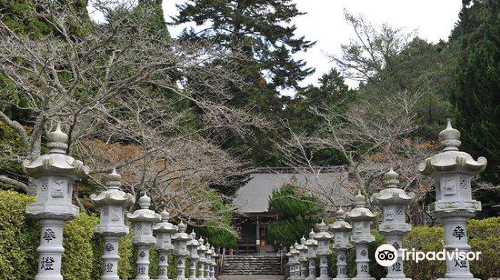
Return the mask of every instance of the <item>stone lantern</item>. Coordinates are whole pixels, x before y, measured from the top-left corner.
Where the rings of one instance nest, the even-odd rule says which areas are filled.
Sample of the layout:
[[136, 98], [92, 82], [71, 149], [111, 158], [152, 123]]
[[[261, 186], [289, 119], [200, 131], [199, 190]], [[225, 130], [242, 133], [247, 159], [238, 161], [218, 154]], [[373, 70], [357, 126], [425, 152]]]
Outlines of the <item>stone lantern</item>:
[[306, 245], [305, 244], [306, 240], [305, 237], [302, 237], [300, 241], [301, 243], [296, 247], [299, 252], [300, 273], [300, 279], [305, 279], [307, 276], [307, 255], [308, 249]]
[[203, 238], [199, 237], [201, 238], [198, 240], [200, 245], [197, 250], [198, 250], [199, 259], [198, 264], [198, 271], [199, 275], [198, 279], [201, 280], [206, 280], [205, 276], [209, 277], [207, 276], [209, 275], [205, 275], [205, 263], [206, 259], [205, 254], [207, 250], [207, 248], [204, 244], [204, 242]]
[[178, 233], [173, 236], [172, 239], [175, 245], [175, 255], [178, 257], [177, 262], [177, 280], [185, 279], [185, 265], [186, 259], [189, 255], [189, 251], [187, 249], [187, 243], [191, 238], [186, 232], [187, 227], [182, 221], [178, 226]]
[[217, 266], [216, 260], [217, 254], [214, 247], [212, 245], [211, 250], [212, 250], [211, 259], [211, 263], [210, 278], [208, 279], [215, 280], [216, 280], [215, 274], [216, 264]]
[[375, 278], [370, 276], [369, 271], [369, 258], [368, 245], [376, 239], [370, 232], [370, 225], [376, 216], [366, 207], [365, 197], [359, 192], [354, 198], [353, 207], [347, 215], [348, 220], [351, 221], [353, 229], [351, 237], [351, 242], [356, 246], [356, 254], [357, 276], [351, 280], [375, 280]]
[[156, 239], [153, 235], [153, 224], [157, 222], [161, 221], [161, 216], [148, 208], [151, 206], [151, 199], [145, 194], [139, 198], [139, 204], [140, 208], [133, 213], [128, 213], [127, 216], [128, 220], [134, 224], [134, 235], [131, 239], [132, 243], [135, 244], [138, 252], [137, 259], [137, 274], [135, 279], [150, 279], [149, 274], [149, 267], [150, 263], [149, 258], [149, 252], [150, 246], [156, 244]]
[[207, 280], [211, 280], [211, 275], [210, 275], [212, 263], [211, 258], [212, 253], [213, 255], [213, 250], [209, 242], [206, 243], [207, 250], [205, 253], [205, 277]]
[[390, 168], [391, 170], [383, 176], [385, 188], [378, 193], [372, 195], [371, 200], [373, 204], [381, 207], [383, 214], [382, 221], [379, 227], [379, 232], [386, 238], [386, 243], [391, 245], [398, 250], [398, 256], [397, 260], [388, 270], [387, 276], [381, 279], [388, 280], [411, 280], [410, 278], [406, 278], [403, 271], [403, 263], [400, 249], [402, 248], [402, 238], [409, 232], [411, 228], [410, 224], [406, 223], [405, 214], [407, 205], [414, 199], [415, 195], [413, 192], [408, 194], [403, 190], [398, 187], [399, 182], [398, 177], [400, 176]]
[[189, 252], [190, 266], [190, 270], [189, 279], [196, 279], [196, 263], [199, 257], [198, 254], [198, 248], [200, 244], [196, 238], [196, 234], [193, 230], [189, 237], [191, 238], [187, 243], [187, 247]]
[[[479, 157], [477, 161], [472, 158], [472, 156], [467, 153], [459, 151], [458, 147], [461, 145], [460, 138], [460, 132], [451, 126], [451, 122], [448, 118], [447, 128], [439, 133], [439, 137], [440, 143], [443, 148], [442, 152], [427, 159], [417, 167], [422, 174], [433, 178], [436, 186], [436, 201], [431, 207], [434, 213], [435, 217], [442, 221], [444, 225], [445, 241], [445, 250], [450, 251], [455, 251], [468, 253], [470, 247], [467, 242], [467, 235], [466, 226], [468, 219], [474, 217], [475, 213], [481, 210], [481, 203], [472, 199], [471, 190], [471, 184], [470, 180], [472, 176], [481, 172], [486, 168], [487, 160], [483, 157]], [[447, 257], [446, 263], [447, 267], [447, 271], [443, 279], [455, 279], [470, 280], [475, 279], [471, 273], [468, 260], [448, 259]]]
[[321, 280], [328, 280], [328, 262], [327, 257], [332, 253], [330, 249], [330, 241], [332, 238], [331, 234], [327, 230], [327, 225], [322, 221], [318, 226], [319, 232], [315, 236], [315, 238], [318, 242], [317, 255], [320, 260], [320, 276], [316, 279]]
[[309, 239], [304, 243], [307, 247], [307, 257], [309, 265], [309, 271], [308, 275], [307, 280], [315, 280], [316, 278], [316, 252], [318, 245], [318, 241], [313, 238], [315, 238], [315, 234], [313, 230], [312, 228], [309, 234]]
[[293, 262], [292, 261], [293, 273], [293, 278], [291, 279], [298, 280], [300, 279], [300, 267], [299, 256], [300, 252], [296, 248], [300, 245], [296, 242], [291, 248], [292, 248], [290, 252], [292, 254], [292, 258]]
[[291, 262], [292, 260], [291, 259], [292, 255], [289, 250], [285, 255], [286, 256], [288, 260], [287, 259], [286, 267], [288, 268], [288, 272], [289, 276], [288, 279], [291, 279]]
[[31, 162], [27, 161], [23, 162], [23, 171], [31, 177], [35, 179], [36, 191], [36, 201], [26, 207], [26, 215], [36, 220], [40, 220], [41, 228], [41, 239], [40, 246], [36, 249], [39, 254], [38, 272], [34, 280], [62, 280], [61, 269], [61, 260], [64, 249], [62, 245], [63, 231], [65, 223], [78, 215], [79, 208], [72, 204], [72, 196], [75, 181], [85, 178], [89, 172], [89, 168], [80, 161], [66, 155], [68, 136], [61, 131], [60, 124], [57, 124], [55, 131], [51, 132], [47, 134], [49, 153], [41, 156]]
[[135, 202], [135, 198], [132, 194], [126, 193], [121, 190], [121, 177], [114, 169], [113, 172], [105, 176], [108, 189], [98, 195], [92, 194], [90, 197], [94, 205], [101, 208], [100, 217], [100, 223], [94, 229], [95, 232], [101, 234], [104, 240], [104, 249], [103, 260], [104, 268], [101, 280], [119, 280], [118, 271], [118, 262], [119, 258], [118, 251], [118, 246], [120, 237], [129, 233], [129, 229], [125, 222], [125, 210]]
[[154, 225], [153, 229], [156, 234], [156, 240], [157, 238], [156, 247], [158, 251], [158, 280], [169, 280], [168, 275], [168, 257], [169, 253], [173, 252], [174, 246], [171, 241], [172, 236], [177, 232], [177, 227], [169, 222], [170, 214], [164, 209], [161, 214], [160, 214], [162, 218], [161, 222]]
[[347, 250], [351, 248], [352, 246], [349, 241], [349, 234], [352, 230], [352, 226], [347, 222], [345, 220], [346, 213], [340, 208], [335, 214], [336, 220], [330, 227], [334, 234], [334, 242], [332, 246], [336, 252], [337, 256], [337, 276], [333, 279], [337, 280], [344, 279], [348, 279], [347, 268]]

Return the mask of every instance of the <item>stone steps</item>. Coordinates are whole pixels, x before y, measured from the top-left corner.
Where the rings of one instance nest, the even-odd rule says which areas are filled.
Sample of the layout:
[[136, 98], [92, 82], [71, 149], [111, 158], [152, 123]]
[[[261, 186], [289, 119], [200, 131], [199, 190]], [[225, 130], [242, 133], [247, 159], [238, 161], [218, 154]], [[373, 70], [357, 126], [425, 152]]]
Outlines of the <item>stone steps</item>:
[[252, 256], [254, 255], [244, 256], [241, 255], [237, 256], [225, 256], [221, 271], [221, 275], [282, 275], [280, 258], [272, 256]]

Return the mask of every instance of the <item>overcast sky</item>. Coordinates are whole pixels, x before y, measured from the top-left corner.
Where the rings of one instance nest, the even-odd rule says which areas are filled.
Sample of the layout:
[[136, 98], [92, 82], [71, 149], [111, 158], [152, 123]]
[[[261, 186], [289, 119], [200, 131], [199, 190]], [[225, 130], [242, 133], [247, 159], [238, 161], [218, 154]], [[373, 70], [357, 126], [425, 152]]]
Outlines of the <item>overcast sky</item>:
[[[344, 8], [353, 14], [361, 14], [376, 27], [386, 22], [393, 27], [403, 28], [407, 31], [416, 30], [421, 37], [435, 43], [441, 39], [447, 40], [451, 30], [458, 19], [458, 15], [461, 7], [461, 0], [348, 0], [296, 0], [298, 10], [308, 14], [294, 18], [293, 22], [297, 27], [297, 35], [305, 36], [307, 40], [316, 41], [316, 45], [306, 53], [297, 54], [298, 58], [304, 59], [310, 67], [316, 68], [316, 72], [305, 80], [301, 85], [306, 85], [311, 83], [316, 84], [319, 77], [335, 65], [327, 59], [326, 54], [340, 54], [341, 44], [346, 43], [355, 36], [351, 28], [344, 19], [343, 12]], [[164, 0], [163, 8], [166, 20], [170, 22], [170, 17], [178, 14], [176, 4], [185, 2], [185, 0]], [[174, 37], [178, 35], [182, 28], [169, 26], [170, 33]], [[348, 81], [349, 86], [356, 86], [354, 82]]]

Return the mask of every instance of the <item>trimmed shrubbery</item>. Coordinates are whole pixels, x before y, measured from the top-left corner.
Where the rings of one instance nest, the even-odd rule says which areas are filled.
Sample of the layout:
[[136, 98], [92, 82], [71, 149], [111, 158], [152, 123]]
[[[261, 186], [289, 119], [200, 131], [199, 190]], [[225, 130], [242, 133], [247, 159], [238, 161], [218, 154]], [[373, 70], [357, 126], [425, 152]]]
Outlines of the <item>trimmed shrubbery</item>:
[[[468, 242], [473, 252], [481, 252], [480, 260], [470, 262], [471, 270], [474, 276], [480, 279], [487, 279], [491, 277], [498, 277], [500, 274], [500, 217], [493, 217], [488, 219], [478, 220], [469, 220], [467, 229], [469, 236]], [[412, 228], [411, 232], [404, 238], [404, 247], [409, 249], [414, 248], [419, 251], [427, 252], [432, 251], [437, 252], [443, 250], [444, 240], [444, 231], [443, 227], [437, 226], [432, 227], [424, 226], [417, 226]], [[407, 261], [405, 263], [405, 272], [406, 276], [415, 280], [430, 280], [443, 277], [446, 271], [446, 265], [444, 261], [429, 261], [425, 260], [418, 263]], [[377, 247], [385, 243], [384, 238], [377, 231], [371, 231], [377, 239], [369, 246], [370, 266], [370, 274], [375, 278], [379, 279], [386, 275], [386, 269], [377, 264], [373, 256]], [[355, 249], [353, 248], [348, 251], [348, 265], [349, 277], [354, 277], [356, 273], [355, 253]], [[331, 278], [336, 275], [336, 255], [335, 252], [329, 260], [329, 274]]]
[[[39, 223], [27, 218], [25, 214], [26, 205], [34, 202], [34, 198], [12, 191], [0, 191], [0, 280], [23, 280], [33, 279], [37, 271], [37, 256], [36, 249], [40, 243], [40, 228]], [[68, 280], [91, 280], [100, 278], [102, 267], [103, 242], [101, 236], [93, 232], [93, 227], [99, 223], [98, 217], [89, 215], [81, 211], [76, 218], [68, 222], [64, 230], [64, 244], [65, 250], [62, 263], [62, 276]], [[119, 274], [121, 279], [132, 279], [135, 274], [135, 256], [132, 244], [130, 240], [132, 233], [120, 239], [119, 252], [120, 257], [119, 264]], [[169, 275], [173, 276], [175, 272], [175, 261], [172, 257], [169, 263]], [[157, 264], [155, 265], [153, 260], [150, 271], [150, 276], [155, 277], [157, 273]], [[153, 259], [157, 256], [153, 249], [151, 253]]]
[[[37, 222], [25, 218], [25, 206], [33, 202], [34, 198], [11, 191], [0, 191], [0, 279], [10, 280], [33, 279], [37, 269], [36, 249], [40, 241], [40, 228]], [[64, 246], [66, 250], [63, 256], [62, 274], [66, 280], [87, 280], [98, 279], [101, 273], [103, 246], [102, 238], [93, 232], [93, 228], [98, 222], [98, 218], [81, 212], [78, 217], [67, 223], [64, 232]], [[500, 216], [481, 220], [470, 220], [468, 224], [469, 242], [472, 251], [481, 252], [480, 261], [474, 261], [470, 263], [472, 272], [476, 278], [484, 279], [500, 276]], [[414, 248], [420, 251], [439, 251], [443, 249], [444, 239], [444, 232], [442, 227], [436, 226], [432, 227], [418, 226], [412, 228], [411, 232], [404, 239], [405, 248]], [[418, 263], [406, 261], [405, 270], [407, 276], [415, 280], [426, 280], [435, 279], [444, 275], [446, 269], [444, 261], [422, 261]], [[119, 274], [122, 279], [131, 279], [135, 274], [135, 253], [130, 239], [132, 233], [121, 238], [119, 252], [121, 257], [119, 263]], [[386, 271], [371, 258], [370, 263], [370, 273], [378, 279], [384, 276]], [[355, 256], [355, 249], [350, 249], [348, 253], [348, 262], [349, 276], [353, 277], [356, 273]], [[371, 257], [378, 246], [384, 243], [383, 237], [377, 231], [371, 231], [377, 239], [369, 248]], [[157, 272], [156, 253], [153, 249], [151, 253], [152, 261], [150, 269], [150, 277], [156, 277]], [[175, 267], [176, 261], [174, 257], [169, 257], [169, 277], [175, 277]], [[336, 257], [334, 253], [330, 259], [330, 276], [336, 275]]]
[[[500, 277], [500, 217], [493, 217], [488, 219], [478, 220], [470, 220], [467, 225], [468, 235], [468, 242], [473, 252], [481, 252], [480, 261], [470, 261], [471, 271], [476, 278], [485, 279], [492, 277]], [[413, 228], [411, 232], [405, 237], [404, 242], [406, 248], [413, 248], [425, 252], [443, 250], [444, 240], [444, 231], [442, 227], [430, 227], [421, 226]], [[412, 262], [405, 262], [406, 275], [414, 280], [425, 280], [434, 279], [444, 276], [446, 269], [446, 265], [444, 261], [424, 261], [418, 263]]]
[[38, 224], [30, 220], [26, 220], [25, 211], [26, 205], [34, 202], [34, 198], [23, 195], [13, 191], [0, 191], [0, 279], [7, 280], [33, 279], [36, 273], [37, 269], [36, 249], [39, 243], [39, 234], [40, 228]]

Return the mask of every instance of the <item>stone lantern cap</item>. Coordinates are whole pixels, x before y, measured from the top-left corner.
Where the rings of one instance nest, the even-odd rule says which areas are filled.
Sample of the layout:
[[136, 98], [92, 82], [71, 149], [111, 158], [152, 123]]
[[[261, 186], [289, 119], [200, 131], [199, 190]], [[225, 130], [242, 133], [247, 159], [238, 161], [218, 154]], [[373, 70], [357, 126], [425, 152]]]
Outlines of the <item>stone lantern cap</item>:
[[71, 157], [66, 154], [68, 135], [62, 132], [61, 129], [60, 123], [58, 123], [55, 130], [47, 134], [48, 144], [47, 142], [47, 147], [51, 148], [48, 154], [40, 156], [32, 162], [27, 160], [23, 162], [23, 171], [30, 176], [34, 178], [38, 178], [41, 176], [51, 175], [62, 176], [68, 176], [75, 180], [83, 179], [88, 176], [90, 169], [89, 167], [84, 165], [82, 162]]
[[161, 222], [154, 225], [153, 230], [157, 233], [168, 233], [173, 234], [177, 232], [177, 227], [171, 223], [169, 222], [170, 214], [165, 210], [163, 210], [160, 214], [161, 218]]
[[175, 234], [172, 238], [172, 240], [179, 241], [184, 241], [186, 242], [190, 240], [191, 238], [186, 232], [187, 227], [186, 226], [182, 221], [181, 222], [178, 226], [178, 233]]
[[362, 195], [360, 191], [359, 191], [357, 195], [354, 197], [353, 206], [354, 207], [351, 211], [347, 213], [347, 219], [350, 221], [370, 221], [374, 219], [376, 215], [372, 213], [372, 211], [364, 206], [366, 206], [365, 196]]
[[306, 245], [305, 244], [306, 240], [305, 237], [302, 237], [300, 241], [302, 243], [298, 244], [297, 244], [296, 248], [299, 252], [299, 261], [304, 262], [306, 261], [306, 253], [308, 249]]
[[295, 246], [296, 245], [298, 246], [297, 242], [295, 245], [293, 245], [291, 245], [289, 250], [290, 260], [290, 265], [294, 265], [297, 264], [297, 259], [296, 257], [299, 253], [300, 252], [295, 249]]
[[[189, 248], [190, 256], [191, 259], [198, 259], [199, 257], [196, 253], [198, 249], [197, 249], [200, 245], [200, 243], [196, 238], [196, 234], [193, 229], [191, 234], [189, 235], [191, 239], [187, 242], [187, 247]], [[196, 251], [194, 254], [192, 252], [193, 248], [196, 248]]]
[[215, 258], [218, 256], [216, 252], [214, 247], [212, 245], [210, 249], [212, 251], [211, 256], [212, 258], [211, 263], [214, 267], [216, 264]]
[[209, 263], [211, 261], [208, 258], [214, 253], [213, 248], [208, 242], [206, 245], [207, 249], [206, 253], [205, 253], [207, 257]]
[[133, 204], [135, 201], [135, 197], [131, 194], [123, 192], [120, 188], [122, 183], [121, 182], [121, 175], [117, 173], [115, 169], [113, 169], [112, 173], [105, 176], [106, 180], [106, 185], [108, 186], [108, 190], [104, 191], [97, 195], [93, 194], [92, 193], [90, 197], [93, 204], [98, 207], [110, 205], [120, 205], [126, 208]]
[[177, 232], [177, 227], [171, 223], [169, 222], [170, 214], [164, 209], [160, 214], [161, 218], [161, 222], [156, 224], [153, 226], [153, 230], [157, 235], [157, 241], [156, 248], [159, 250], [163, 250], [170, 251], [174, 250], [174, 246], [170, 241], [170, 236], [169, 239], [165, 239], [163, 235], [167, 234], [171, 236]]
[[415, 197], [415, 193], [411, 192], [407, 194], [403, 189], [398, 188], [399, 181], [398, 179], [399, 175], [391, 168], [389, 172], [385, 173], [383, 177], [385, 188], [378, 193], [373, 194], [371, 198], [372, 203], [379, 206], [392, 205], [408, 205]]
[[127, 218], [132, 222], [150, 222], [152, 223], [161, 221], [161, 216], [148, 208], [151, 206], [151, 198], [147, 197], [146, 193], [141, 197], [139, 199], [139, 206], [142, 208], [137, 210], [133, 213], [127, 213]]
[[309, 238], [305, 243], [305, 245], [309, 247], [310, 246], [314, 247], [318, 245], [318, 241], [316, 240], [315, 239], [315, 235], [316, 235], [313, 229], [311, 229], [311, 232], [309, 234]]
[[198, 240], [199, 244], [200, 244], [198, 248], [198, 252], [203, 253], [205, 253], [207, 251], [207, 247], [204, 245], [204, 241], [202, 237], [201, 236]]
[[300, 240], [301, 243], [298, 245], [297, 250], [301, 251], [305, 251], [307, 250], [307, 246], [305, 244], [306, 242], [306, 238], [303, 236]]
[[335, 213], [336, 218], [335, 222], [330, 225], [330, 229], [334, 230], [332, 231], [335, 232], [350, 231], [352, 230], [352, 226], [347, 222], [345, 220], [346, 214], [343, 210], [339, 208], [339, 210]]
[[332, 239], [332, 235], [327, 231], [327, 225], [326, 225], [323, 220], [318, 226], [319, 232], [315, 235], [315, 239], [318, 240], [328, 240]]
[[307, 258], [315, 258], [316, 256], [318, 244], [318, 241], [314, 239], [316, 234], [315, 233], [313, 229], [311, 229], [311, 231], [309, 234], [309, 239], [305, 241], [305, 245], [307, 246], [308, 250], [308, 254]]
[[442, 152], [426, 159], [426, 160], [418, 165], [419, 172], [425, 175], [431, 175], [443, 172], [455, 172], [468, 173], [472, 175], [482, 172], [486, 168], [487, 162], [486, 158], [480, 157], [476, 160], [473, 159], [471, 155], [465, 152], [461, 152], [458, 148], [461, 144], [460, 139], [460, 132], [451, 126], [451, 120], [447, 119], [447, 128], [439, 133], [439, 137], [440, 143], [443, 148]]
[[177, 243], [176, 247], [175, 252], [178, 256], [188, 256], [189, 252], [186, 248], [187, 240], [188, 242], [191, 238], [186, 232], [187, 227], [181, 220], [181, 222], [178, 226], [178, 233], [175, 234], [172, 238], [173, 241]]
[[187, 242], [187, 246], [190, 247], [196, 247], [200, 246], [200, 242], [196, 239], [196, 234], [193, 229], [191, 234], [189, 235], [191, 239]]
[[331, 252], [329, 246], [326, 247], [322, 247], [322, 243], [330, 241], [333, 237], [327, 230], [328, 226], [322, 221], [318, 226], [319, 231], [315, 236], [315, 238], [318, 242], [318, 249], [316, 253], [319, 256], [323, 256], [331, 254]]
[[300, 253], [298, 249], [300, 246], [296, 241], [293, 246], [293, 251], [291, 251], [292, 254], [297, 256], [297, 255], [301, 254]]

